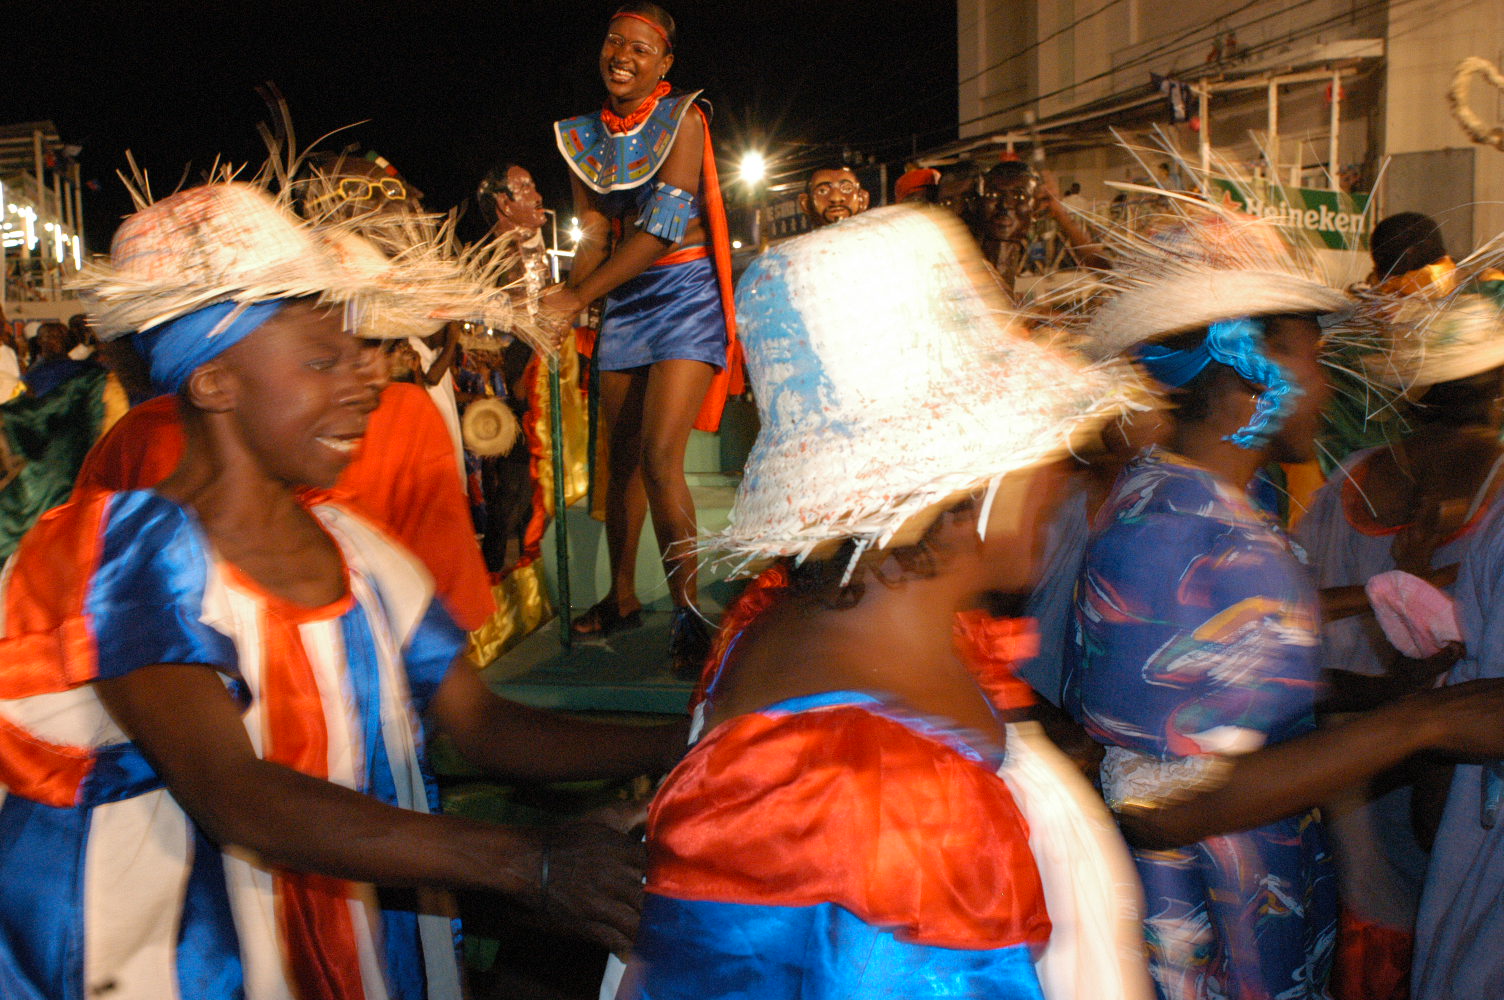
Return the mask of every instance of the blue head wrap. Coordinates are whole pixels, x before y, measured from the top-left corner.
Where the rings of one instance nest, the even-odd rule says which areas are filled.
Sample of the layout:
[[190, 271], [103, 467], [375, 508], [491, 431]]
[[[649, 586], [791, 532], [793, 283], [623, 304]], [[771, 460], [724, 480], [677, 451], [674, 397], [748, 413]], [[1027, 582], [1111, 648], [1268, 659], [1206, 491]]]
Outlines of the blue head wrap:
[[231, 301], [208, 306], [136, 334], [134, 339], [138, 350], [149, 363], [152, 382], [161, 391], [174, 393], [180, 390], [195, 369], [216, 357], [252, 333], [279, 311], [287, 300], [275, 300], [246, 304]]
[[1197, 376], [1213, 361], [1226, 365], [1246, 380], [1264, 388], [1257, 398], [1255, 411], [1249, 423], [1224, 439], [1241, 448], [1252, 450], [1263, 448], [1278, 429], [1303, 390], [1287, 378], [1283, 369], [1263, 353], [1263, 323], [1257, 319], [1239, 318], [1212, 324], [1204, 341], [1191, 349], [1177, 350], [1156, 344], [1141, 344], [1135, 353], [1154, 379], [1173, 387], [1181, 387]]

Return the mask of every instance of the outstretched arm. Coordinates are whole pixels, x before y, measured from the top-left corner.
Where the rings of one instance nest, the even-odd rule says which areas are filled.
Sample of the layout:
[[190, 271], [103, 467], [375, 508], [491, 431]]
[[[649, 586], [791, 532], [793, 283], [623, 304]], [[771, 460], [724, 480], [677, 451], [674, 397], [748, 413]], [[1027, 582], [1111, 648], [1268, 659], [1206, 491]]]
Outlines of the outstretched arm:
[[1100, 269], [1109, 266], [1106, 258], [1102, 256], [1102, 246], [1091, 234], [1082, 220], [1065, 207], [1059, 194], [1058, 182], [1052, 171], [1043, 171], [1041, 175], [1040, 195], [1046, 210], [1059, 227], [1077, 263], [1083, 267]]
[[572, 204], [581, 232], [570, 271], [569, 286], [575, 285], [592, 275], [606, 258], [609, 245], [609, 220], [594, 204], [590, 192], [579, 178], [571, 174]]
[[666, 725], [645, 726], [591, 722], [529, 707], [501, 698], [488, 690], [470, 665], [458, 661], [447, 673], [430, 706], [431, 715], [454, 742], [457, 750], [471, 763], [496, 776], [510, 780], [549, 781], [631, 777], [644, 774], [658, 776], [670, 770], [687, 749], [688, 720]]
[[1421, 692], [1348, 722], [1308, 734], [1273, 747], [1231, 758], [1231, 767], [1220, 786], [1178, 803], [1147, 804], [1130, 802], [1119, 806], [1118, 815], [1126, 838], [1137, 847], [1163, 849], [1195, 842], [1214, 835], [1254, 828], [1313, 807], [1340, 790], [1381, 773], [1424, 750], [1436, 750], [1459, 755], [1504, 756], [1504, 680], [1485, 680]]
[[564, 932], [589, 937], [617, 951], [630, 945], [641, 900], [642, 846], [632, 838], [600, 826], [573, 826], [551, 831], [512, 828], [397, 809], [352, 790], [258, 758], [223, 682], [209, 666], [173, 664], [146, 667], [96, 684], [99, 695], [114, 719], [150, 760], [175, 799], [215, 843], [245, 847], [267, 862], [293, 869], [392, 886], [432, 886], [476, 889], [504, 894], [567, 926]]
[[439, 338], [439, 352], [430, 365], [420, 373], [423, 384], [429, 386], [436, 386], [452, 368], [458, 351], [459, 337], [452, 323], [446, 325], [424, 341], [431, 348], [435, 346], [432, 342], [435, 338]]

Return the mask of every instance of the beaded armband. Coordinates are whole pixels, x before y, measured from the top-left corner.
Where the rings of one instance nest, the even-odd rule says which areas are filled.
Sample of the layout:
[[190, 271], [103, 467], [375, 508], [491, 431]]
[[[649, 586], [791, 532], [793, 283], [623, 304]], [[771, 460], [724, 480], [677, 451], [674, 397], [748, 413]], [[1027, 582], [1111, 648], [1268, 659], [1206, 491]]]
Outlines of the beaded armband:
[[657, 181], [652, 184], [653, 189], [637, 221], [637, 226], [646, 232], [672, 243], [678, 243], [683, 237], [691, 220], [699, 214], [699, 200], [694, 194], [661, 181]]

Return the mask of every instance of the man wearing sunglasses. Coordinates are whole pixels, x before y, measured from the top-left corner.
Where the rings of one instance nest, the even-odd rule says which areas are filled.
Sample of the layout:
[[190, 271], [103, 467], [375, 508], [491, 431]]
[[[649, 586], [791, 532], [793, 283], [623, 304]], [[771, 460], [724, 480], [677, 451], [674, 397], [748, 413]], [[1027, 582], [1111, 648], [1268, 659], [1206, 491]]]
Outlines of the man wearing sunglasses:
[[851, 168], [842, 164], [833, 164], [816, 168], [810, 175], [804, 193], [800, 195], [800, 205], [810, 220], [813, 227], [818, 228], [837, 222], [865, 211], [869, 205], [870, 193], [864, 190], [858, 177]]

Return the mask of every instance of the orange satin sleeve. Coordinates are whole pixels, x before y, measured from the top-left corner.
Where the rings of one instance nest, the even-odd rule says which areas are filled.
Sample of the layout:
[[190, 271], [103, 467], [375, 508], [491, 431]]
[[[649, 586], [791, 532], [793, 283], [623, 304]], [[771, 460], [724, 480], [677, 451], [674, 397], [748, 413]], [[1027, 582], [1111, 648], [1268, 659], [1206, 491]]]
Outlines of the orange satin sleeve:
[[83, 489], [126, 490], [152, 487], [167, 477], [177, 466], [185, 449], [185, 440], [175, 396], [163, 395], [146, 401], [128, 410], [94, 445], [87, 454], [75, 482], [74, 497]]
[[1006, 711], [1032, 707], [1038, 699], [1031, 687], [1015, 674], [1018, 665], [1039, 655], [1039, 639], [1034, 620], [1027, 618], [996, 618], [979, 609], [956, 614], [953, 624], [953, 647], [996, 709]]
[[1047, 941], [1050, 927], [1023, 816], [992, 764], [971, 760], [905, 724], [858, 706], [846, 705], [799, 712], [743, 715], [716, 727], [673, 771], [651, 805], [648, 830], [650, 892], [683, 899], [796, 907], [833, 902], [906, 941], [951, 948], [990, 948]]
[[0, 642], [0, 699], [16, 699], [67, 690], [93, 680], [98, 674], [97, 650], [85, 608], [89, 586], [100, 563], [104, 522], [111, 498], [110, 492], [89, 489], [69, 502], [46, 512], [26, 535], [14, 555], [4, 596], [5, 630]]
[[[0, 699], [19, 699], [67, 690], [93, 680], [98, 674], [98, 652], [85, 608], [88, 588], [100, 561], [103, 523], [112, 494], [90, 489], [71, 502], [47, 512], [24, 538], [13, 558], [9, 582], [4, 593], [5, 635], [0, 641]], [[35, 801], [62, 808], [75, 805], [79, 788], [94, 766], [93, 749], [47, 743], [6, 719], [0, 719], [0, 783]], [[72, 549], [72, 558], [57, 558]]]

